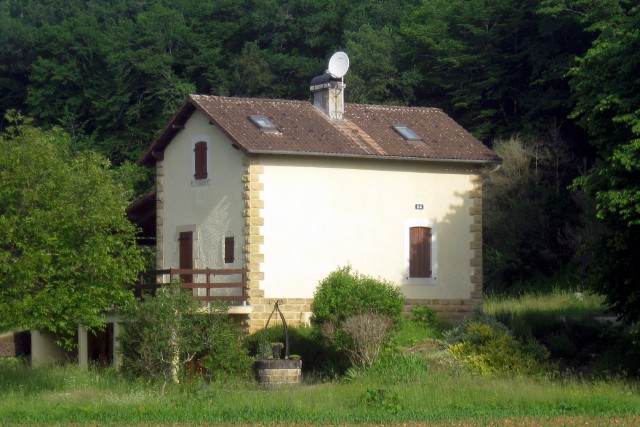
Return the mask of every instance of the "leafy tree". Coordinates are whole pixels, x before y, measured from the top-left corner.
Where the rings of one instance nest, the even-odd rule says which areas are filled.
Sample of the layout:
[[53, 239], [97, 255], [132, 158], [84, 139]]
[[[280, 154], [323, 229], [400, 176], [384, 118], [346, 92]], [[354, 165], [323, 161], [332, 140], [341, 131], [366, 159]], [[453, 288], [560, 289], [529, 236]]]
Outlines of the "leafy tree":
[[594, 287], [605, 294], [610, 305], [627, 322], [640, 321], [640, 273], [637, 267], [640, 262], [640, 75], [638, 71], [640, 67], [640, 6], [634, 1], [589, 2], [581, 0], [547, 1], [548, 13], [567, 14], [586, 24], [597, 37], [586, 54], [579, 58], [577, 65], [571, 70], [570, 75], [575, 104], [572, 115], [589, 134], [591, 143], [597, 151], [598, 157], [592, 169], [584, 176], [576, 180], [575, 185], [594, 197], [596, 202], [596, 216], [607, 228], [593, 249], [598, 255], [597, 262], [593, 264], [591, 280]]
[[135, 245], [136, 230], [126, 217], [125, 210], [131, 192], [118, 182], [106, 159], [94, 153], [70, 154], [70, 138], [57, 128], [44, 132], [22, 121], [18, 114], [13, 113], [7, 117], [12, 124], [0, 138], [3, 154], [0, 158], [0, 322], [56, 333], [65, 344], [69, 344], [68, 335], [73, 333], [81, 321], [89, 330], [103, 326], [102, 315], [112, 307], [124, 304], [133, 297], [127, 285], [133, 283], [142, 266], [142, 259]]
[[348, 86], [347, 97], [350, 102], [369, 103], [369, 104], [384, 103], [407, 104], [413, 100], [413, 90], [419, 79], [418, 71], [411, 69], [400, 72], [399, 65], [402, 58], [401, 46], [403, 40], [391, 27], [386, 26], [378, 31], [366, 23], [358, 31], [352, 32], [346, 31], [346, 48], [350, 57], [350, 61], [353, 65], [348, 76]]

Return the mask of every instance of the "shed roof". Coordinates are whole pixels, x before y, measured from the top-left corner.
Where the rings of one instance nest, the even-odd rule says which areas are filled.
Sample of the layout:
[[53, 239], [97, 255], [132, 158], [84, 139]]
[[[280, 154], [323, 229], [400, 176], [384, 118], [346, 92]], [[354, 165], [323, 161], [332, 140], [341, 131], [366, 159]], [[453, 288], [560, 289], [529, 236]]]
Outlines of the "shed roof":
[[[191, 95], [159, 134], [138, 162], [144, 165], [152, 165], [194, 112], [199, 111], [207, 117], [209, 121], [227, 135], [236, 147], [248, 153], [261, 154], [317, 155], [343, 157], [366, 157], [370, 158], [485, 163], [500, 163], [500, 158], [442, 111], [434, 108], [349, 104], [345, 104], [344, 120], [332, 120], [308, 101], [284, 100]], [[263, 132], [249, 119], [250, 115], [261, 115], [269, 119], [280, 132]], [[398, 125], [407, 126], [421, 137], [420, 141], [408, 141], [392, 128]]]

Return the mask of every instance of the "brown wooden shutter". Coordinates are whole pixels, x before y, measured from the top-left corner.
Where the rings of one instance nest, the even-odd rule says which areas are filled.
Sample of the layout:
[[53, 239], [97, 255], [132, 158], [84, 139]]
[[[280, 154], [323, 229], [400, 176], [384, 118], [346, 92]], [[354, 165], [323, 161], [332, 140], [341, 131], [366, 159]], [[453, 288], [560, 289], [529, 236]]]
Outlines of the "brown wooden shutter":
[[207, 179], [207, 142], [201, 141], [196, 143], [194, 148], [195, 156], [195, 171], [194, 178], [197, 180]]
[[[189, 231], [185, 232], [179, 232], [179, 269], [193, 269], [193, 232]], [[193, 275], [189, 274], [181, 274], [180, 277], [184, 283], [193, 283]]]
[[410, 245], [409, 276], [412, 277], [422, 278], [431, 277], [432, 273], [431, 268], [431, 228], [425, 227], [410, 227]]
[[234, 261], [234, 251], [235, 241], [234, 237], [225, 237], [224, 254], [224, 262], [227, 263], [233, 263]]

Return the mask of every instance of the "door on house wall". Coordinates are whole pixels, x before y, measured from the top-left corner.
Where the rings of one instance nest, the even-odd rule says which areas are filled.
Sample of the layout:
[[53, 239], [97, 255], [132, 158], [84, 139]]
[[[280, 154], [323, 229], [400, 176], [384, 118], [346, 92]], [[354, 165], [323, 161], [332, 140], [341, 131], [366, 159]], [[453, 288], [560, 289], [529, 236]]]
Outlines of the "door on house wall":
[[[188, 231], [186, 232], [179, 232], [179, 269], [193, 269], [193, 231]], [[189, 274], [181, 274], [180, 276], [181, 280], [185, 283], [193, 283], [193, 275]]]

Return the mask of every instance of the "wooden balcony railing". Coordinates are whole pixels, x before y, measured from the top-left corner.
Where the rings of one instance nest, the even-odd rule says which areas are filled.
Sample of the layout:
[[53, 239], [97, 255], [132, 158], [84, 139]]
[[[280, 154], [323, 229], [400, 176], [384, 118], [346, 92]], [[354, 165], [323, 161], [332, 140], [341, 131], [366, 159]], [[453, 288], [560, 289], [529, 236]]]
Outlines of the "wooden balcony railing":
[[176, 280], [181, 279], [180, 288], [193, 290], [193, 298], [203, 301], [223, 301], [233, 304], [244, 305], [248, 299], [247, 290], [247, 269], [178, 269], [172, 268], [155, 271], [155, 281], [149, 279], [149, 274], [137, 284], [132, 287], [137, 298], [143, 298], [147, 295], [155, 295], [156, 290], [171, 283]]

